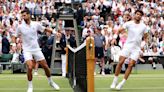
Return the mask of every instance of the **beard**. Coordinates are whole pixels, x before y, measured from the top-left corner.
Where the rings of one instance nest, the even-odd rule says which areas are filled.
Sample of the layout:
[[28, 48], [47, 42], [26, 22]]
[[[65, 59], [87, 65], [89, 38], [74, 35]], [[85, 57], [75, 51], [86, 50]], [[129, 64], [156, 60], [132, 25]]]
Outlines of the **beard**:
[[140, 22], [141, 18], [135, 18], [136, 22]]
[[28, 19], [24, 19], [25, 23], [28, 23]]
[[27, 19], [25, 19], [24, 20], [27, 24]]

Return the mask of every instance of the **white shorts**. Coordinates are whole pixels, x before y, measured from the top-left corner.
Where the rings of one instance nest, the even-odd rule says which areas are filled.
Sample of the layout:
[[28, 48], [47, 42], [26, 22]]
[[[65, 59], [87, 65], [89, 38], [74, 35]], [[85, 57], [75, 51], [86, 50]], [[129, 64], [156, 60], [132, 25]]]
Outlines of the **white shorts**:
[[33, 60], [38, 61], [46, 59], [45, 58], [42, 52], [40, 51], [24, 51], [23, 53], [25, 60], [25, 62], [29, 60]]
[[123, 48], [120, 54], [120, 56], [123, 56], [131, 59], [137, 61], [140, 55], [140, 49], [128, 48]]

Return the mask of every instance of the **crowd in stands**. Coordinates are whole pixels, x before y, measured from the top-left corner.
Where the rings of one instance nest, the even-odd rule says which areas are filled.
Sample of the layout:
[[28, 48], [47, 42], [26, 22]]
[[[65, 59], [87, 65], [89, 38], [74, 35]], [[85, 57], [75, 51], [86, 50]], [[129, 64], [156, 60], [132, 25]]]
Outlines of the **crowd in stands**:
[[[104, 44], [100, 46], [103, 47], [104, 56], [106, 56], [110, 59], [114, 61], [118, 62], [117, 56], [119, 51], [123, 46], [126, 40], [127, 34], [122, 32], [118, 37], [116, 41], [113, 41], [114, 35], [118, 30], [119, 27], [126, 22], [133, 19], [134, 12], [138, 9], [143, 10], [144, 14], [142, 21], [146, 24], [148, 33], [149, 34], [148, 38], [143, 38], [141, 46], [141, 55], [164, 55], [164, 9], [163, 4], [164, 6], [164, 0], [88, 0], [85, 3], [79, 4], [75, 7], [76, 12], [77, 24], [82, 28], [81, 32], [82, 40], [83, 42], [87, 36], [95, 36], [100, 30], [100, 35], [104, 36], [104, 43], [99, 43], [99, 41], [95, 41], [95, 44]], [[57, 7], [60, 3], [62, 5], [64, 2], [64, 0], [61, 3], [60, 0], [0, 0], [0, 54], [15, 53], [21, 53], [21, 40], [19, 37], [17, 40], [17, 52], [12, 46], [12, 37], [15, 33], [17, 28], [22, 22], [20, 11], [26, 7], [30, 10], [32, 15], [32, 19], [36, 21], [41, 23], [45, 26], [50, 28], [54, 30], [53, 34], [46, 33], [44, 34], [38, 35], [41, 47], [43, 48], [42, 50], [47, 56], [47, 53], [52, 52], [52, 46], [53, 42], [51, 36], [52, 38], [54, 34], [58, 35], [56, 40], [58, 44], [60, 41], [61, 33], [65, 33], [64, 30], [64, 21], [60, 21], [58, 27], [56, 23]], [[59, 30], [55, 30], [57, 26]], [[47, 41], [50, 37], [50, 39], [47, 43]], [[47, 57], [50, 57], [49, 53]], [[153, 60], [151, 57], [149, 60]], [[101, 61], [104, 63], [104, 60]], [[100, 39], [101, 41], [101, 36]]]

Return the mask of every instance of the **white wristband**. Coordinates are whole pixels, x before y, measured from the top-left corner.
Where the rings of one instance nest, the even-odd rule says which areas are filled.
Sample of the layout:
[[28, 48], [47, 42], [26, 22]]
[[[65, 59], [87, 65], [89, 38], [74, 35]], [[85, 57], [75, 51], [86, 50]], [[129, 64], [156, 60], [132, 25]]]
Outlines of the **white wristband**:
[[113, 34], [115, 35], [112, 37], [116, 39], [118, 36], [117, 34]]

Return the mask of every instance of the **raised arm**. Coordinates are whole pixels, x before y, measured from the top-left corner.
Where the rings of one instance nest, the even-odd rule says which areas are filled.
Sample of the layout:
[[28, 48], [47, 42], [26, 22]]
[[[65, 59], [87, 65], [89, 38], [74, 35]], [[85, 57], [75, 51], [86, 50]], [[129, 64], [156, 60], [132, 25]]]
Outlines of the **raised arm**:
[[53, 32], [52, 29], [51, 29], [47, 27], [42, 26], [40, 23], [37, 23], [37, 29], [41, 32], [48, 32], [52, 33]]
[[17, 41], [16, 41], [18, 36], [20, 35], [20, 29], [22, 28], [18, 27], [16, 30], [15, 35], [14, 33], [11, 37], [12, 41], [11, 39], [12, 42], [11, 43], [12, 46], [16, 46]]
[[16, 29], [15, 35], [14, 33], [11, 37], [12, 41], [11, 39], [12, 43], [11, 41], [12, 49], [13, 47], [16, 52], [17, 50], [17, 36], [18, 38], [21, 34], [21, 27], [19, 25]]
[[9, 44], [13, 47], [11, 47], [13, 52], [15, 52], [13, 53], [17, 52], [17, 40], [16, 42], [17, 37], [13, 35], [12, 37], [11, 35], [11, 43]]

